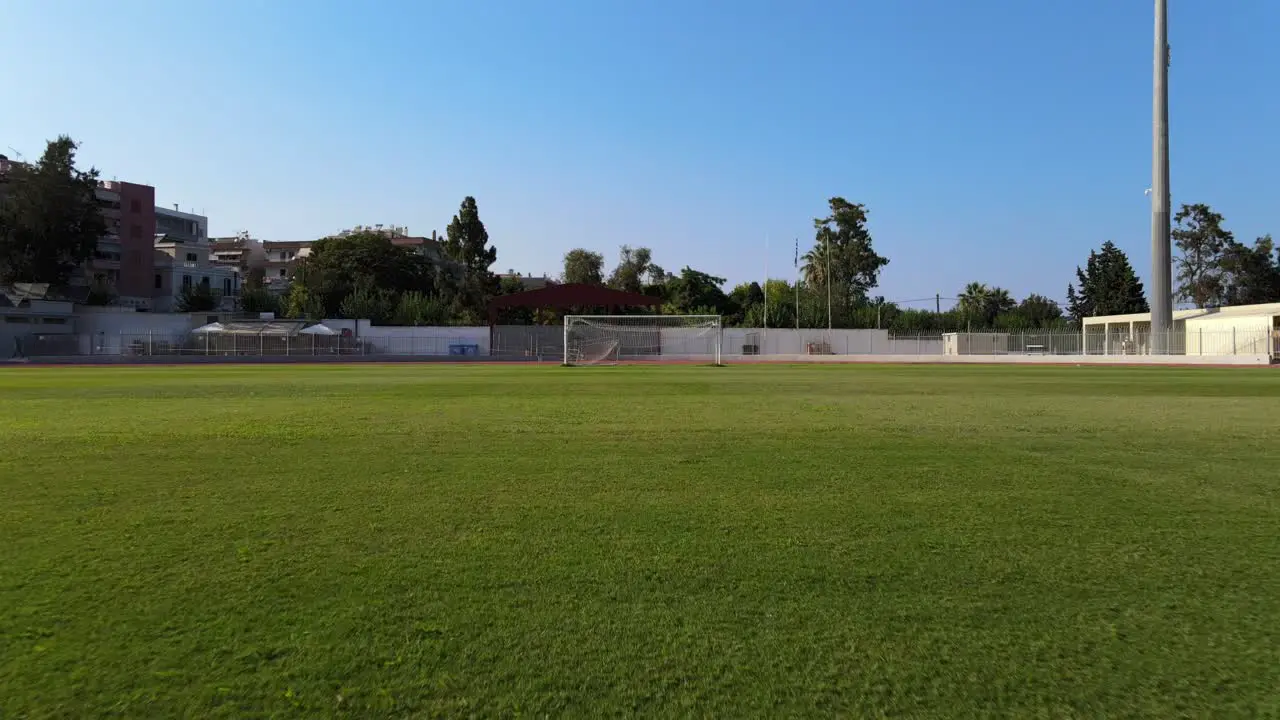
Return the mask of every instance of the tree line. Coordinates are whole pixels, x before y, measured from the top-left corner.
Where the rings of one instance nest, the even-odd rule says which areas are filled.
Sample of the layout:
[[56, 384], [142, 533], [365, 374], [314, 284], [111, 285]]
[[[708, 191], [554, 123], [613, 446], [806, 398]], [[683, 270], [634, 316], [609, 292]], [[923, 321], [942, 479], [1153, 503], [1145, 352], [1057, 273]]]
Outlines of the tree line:
[[[728, 325], [815, 328], [884, 328], [906, 333], [954, 330], [1066, 328], [1089, 316], [1147, 312], [1149, 308], [1142, 284], [1125, 254], [1110, 240], [1091, 252], [1067, 289], [1065, 308], [1046, 296], [1033, 293], [1019, 300], [999, 286], [975, 281], [958, 290], [953, 307], [948, 310], [906, 307], [872, 294], [889, 259], [875, 252], [866, 206], [833, 196], [825, 215], [814, 219], [812, 246], [795, 257], [800, 279], [742, 283], [725, 290], [726, 278], [687, 266], [673, 274], [656, 263], [649, 248], [621, 246], [616, 264], [607, 274], [602, 253], [579, 247], [566, 253], [558, 282], [597, 285], [658, 297], [664, 313], [722, 315]], [[316, 240], [308, 256], [296, 263], [287, 295], [274, 295], [263, 286], [261, 273], [247, 273], [240, 309], [300, 318], [362, 317], [384, 325], [475, 325], [487, 322], [487, 303], [495, 295], [522, 291], [519, 278], [500, 278], [492, 269], [498, 258], [473, 197], [466, 197], [446, 228], [439, 259], [395, 245], [390, 237], [375, 231], [362, 231]], [[64, 135], [50, 142], [38, 162], [14, 164], [0, 185], [0, 282], [42, 282], [64, 286], [92, 256], [107, 227], [95, 196], [99, 172], [75, 167], [76, 142]], [[1226, 229], [1223, 217], [1204, 204], [1182, 205], [1173, 233], [1178, 299], [1201, 307], [1280, 301], [1280, 254], [1269, 235], [1244, 245]], [[500, 322], [553, 324], [561, 321], [557, 312], [505, 309]], [[196, 284], [179, 299], [179, 310], [210, 310], [217, 302], [209, 289]]]

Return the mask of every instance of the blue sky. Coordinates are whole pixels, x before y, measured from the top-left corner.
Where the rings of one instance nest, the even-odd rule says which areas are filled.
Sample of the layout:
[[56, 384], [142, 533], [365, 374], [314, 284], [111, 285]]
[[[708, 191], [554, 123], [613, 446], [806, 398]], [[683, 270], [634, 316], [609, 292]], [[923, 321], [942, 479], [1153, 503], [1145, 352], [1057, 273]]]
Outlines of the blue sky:
[[[1059, 298], [1090, 249], [1112, 238], [1148, 274], [1152, 7], [1150, 0], [879, 0], [872, 2], [629, 0], [330, 2], [9, 0], [0, 5], [1, 151], [38, 155], [46, 139], [65, 132], [82, 142], [81, 158], [111, 177], [156, 185], [158, 202], [207, 213], [215, 235], [245, 229], [264, 239], [312, 239], [355, 224], [403, 223], [416, 233], [442, 232], [464, 195], [475, 195], [499, 255], [497, 269], [557, 273], [564, 251], [579, 246], [603, 252], [611, 265], [621, 243], [650, 246], [658, 263], [673, 271], [687, 264], [735, 282], [762, 277], [767, 257], [772, 276], [790, 276], [793, 238], [812, 244], [812, 221], [833, 194], [869, 205], [876, 248], [892, 261], [882, 275], [881, 293], [890, 299], [950, 296], [971, 279]], [[1213, 204], [1241, 239], [1280, 230], [1279, 54], [1280, 4], [1272, 0], [1171, 0], [1173, 200]]]

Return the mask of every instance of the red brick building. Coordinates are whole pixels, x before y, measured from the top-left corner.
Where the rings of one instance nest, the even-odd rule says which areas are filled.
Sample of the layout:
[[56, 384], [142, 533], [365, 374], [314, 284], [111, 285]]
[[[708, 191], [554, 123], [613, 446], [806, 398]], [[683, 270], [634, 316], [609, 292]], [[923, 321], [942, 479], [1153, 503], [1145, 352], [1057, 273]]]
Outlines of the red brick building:
[[155, 189], [151, 186], [119, 181], [105, 181], [100, 183], [98, 198], [108, 225], [108, 233], [100, 241], [94, 258], [90, 263], [90, 274], [92, 279], [105, 281], [119, 298], [120, 304], [149, 308], [154, 284], [154, 245], [156, 230]]

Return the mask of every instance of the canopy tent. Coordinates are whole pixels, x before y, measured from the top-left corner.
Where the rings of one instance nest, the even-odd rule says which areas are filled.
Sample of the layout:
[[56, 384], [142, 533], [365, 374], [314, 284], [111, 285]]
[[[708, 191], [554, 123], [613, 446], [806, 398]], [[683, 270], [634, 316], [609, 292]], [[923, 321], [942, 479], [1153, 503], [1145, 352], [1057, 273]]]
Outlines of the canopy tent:
[[[290, 337], [305, 333], [306, 321], [229, 321], [209, 323], [192, 330], [192, 334], [207, 335], [264, 336], [271, 337]], [[319, 332], [309, 334], [337, 334], [330, 331], [329, 333]]]
[[321, 323], [302, 328], [298, 334], [318, 336], [336, 336], [341, 333]]

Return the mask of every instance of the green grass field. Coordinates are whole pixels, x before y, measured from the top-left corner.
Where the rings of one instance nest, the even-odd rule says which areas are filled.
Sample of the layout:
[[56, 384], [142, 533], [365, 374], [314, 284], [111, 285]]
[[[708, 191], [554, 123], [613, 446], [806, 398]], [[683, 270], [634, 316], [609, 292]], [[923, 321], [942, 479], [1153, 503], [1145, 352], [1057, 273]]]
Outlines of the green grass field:
[[590, 368], [356, 365], [339, 367], [9, 368], [0, 376], [0, 717], [508, 716], [848, 716], [1240, 717], [1280, 715], [1280, 372], [1261, 370], [830, 366]]

